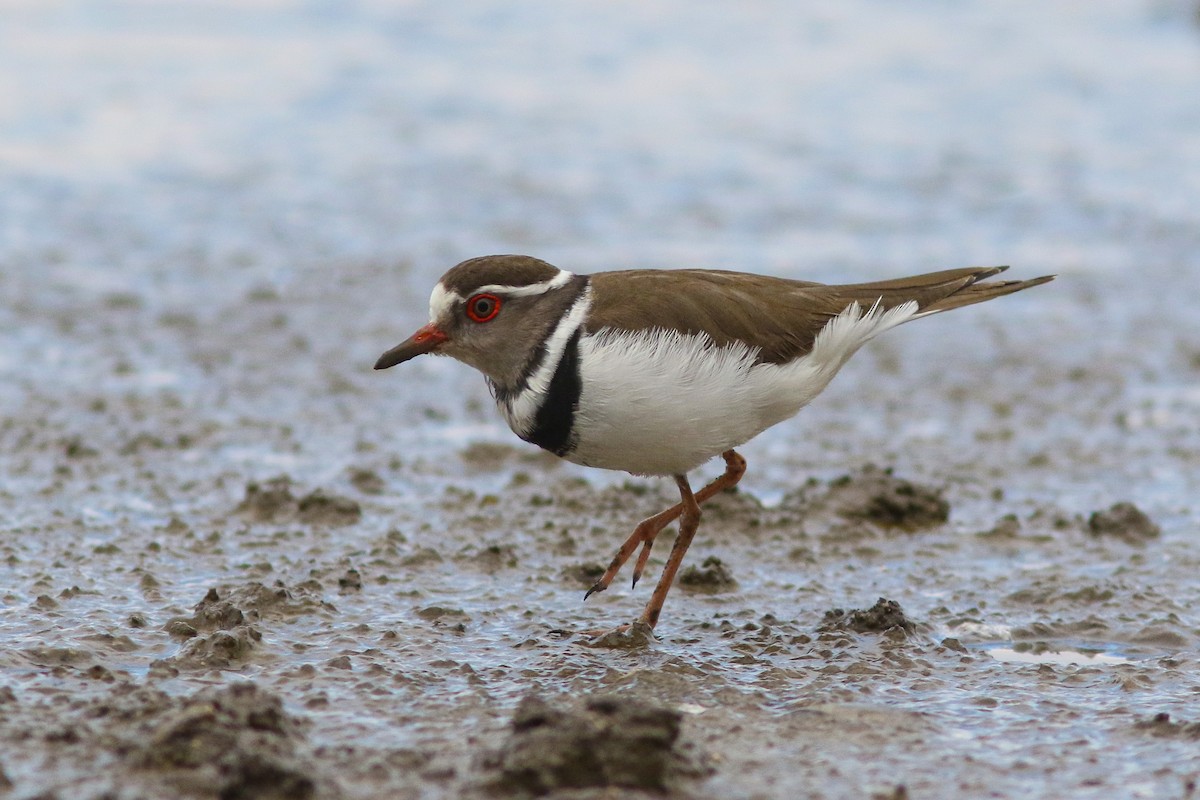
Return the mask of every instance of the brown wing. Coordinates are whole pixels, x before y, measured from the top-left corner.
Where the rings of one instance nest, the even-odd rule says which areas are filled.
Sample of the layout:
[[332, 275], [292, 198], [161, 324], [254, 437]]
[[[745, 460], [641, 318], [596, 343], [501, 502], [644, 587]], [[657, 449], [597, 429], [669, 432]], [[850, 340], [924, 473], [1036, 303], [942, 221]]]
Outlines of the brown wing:
[[916, 301], [922, 311], [933, 313], [983, 301], [1049, 281], [1053, 276], [1021, 281], [976, 282], [1004, 271], [1005, 266], [950, 270], [885, 281], [843, 285], [829, 285], [757, 275], [713, 270], [636, 270], [592, 274], [593, 304], [585, 330], [591, 333], [611, 326], [631, 330], [666, 329], [689, 333], [706, 333], [721, 347], [739, 340], [760, 349], [759, 360], [768, 363], [786, 363], [809, 352], [818, 333], [828, 321], [856, 301], [866, 309], [878, 302], [884, 310], [908, 301]]

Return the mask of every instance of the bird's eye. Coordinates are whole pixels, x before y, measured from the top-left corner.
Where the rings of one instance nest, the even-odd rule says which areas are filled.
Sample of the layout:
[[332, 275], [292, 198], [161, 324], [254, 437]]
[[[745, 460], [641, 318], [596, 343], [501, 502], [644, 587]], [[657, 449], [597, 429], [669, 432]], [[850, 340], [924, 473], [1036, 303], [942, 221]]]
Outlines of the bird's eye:
[[484, 323], [489, 321], [497, 315], [501, 307], [501, 299], [495, 295], [484, 293], [472, 296], [467, 302], [466, 307], [467, 316], [476, 323]]

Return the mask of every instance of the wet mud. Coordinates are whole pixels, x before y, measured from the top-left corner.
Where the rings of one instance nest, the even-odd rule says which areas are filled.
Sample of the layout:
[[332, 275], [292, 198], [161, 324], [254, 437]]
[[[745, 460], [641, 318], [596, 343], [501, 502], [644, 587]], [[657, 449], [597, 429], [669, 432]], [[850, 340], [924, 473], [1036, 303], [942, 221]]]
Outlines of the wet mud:
[[[846, 515], [846, 504], [813, 501], [802, 517], [790, 501], [767, 506], [742, 491], [714, 498], [693, 556], [657, 634], [636, 626], [595, 647], [576, 631], [636, 616], [643, 596], [614, 586], [603, 603], [579, 603], [586, 583], [570, 564], [584, 554], [607, 552], [638, 519], [671, 500], [669, 488], [652, 482], [604, 486], [560, 476], [538, 483], [516, 480], [495, 495], [449, 486], [429, 506], [458, 528], [452, 539], [415, 517], [374, 507], [388, 495], [358, 494], [362, 520], [338, 528], [353, 535], [331, 540], [327, 523], [300, 520], [294, 491], [269, 513], [202, 536], [206, 515], [123, 531], [121, 552], [135, 551], [142, 580], [125, 590], [59, 583], [53, 573], [31, 571], [21, 616], [32, 630], [59, 630], [50, 640], [8, 652], [5, 669], [16, 685], [0, 695], [0, 768], [14, 787], [35, 787], [52, 774], [52, 796], [100, 796], [118, 784], [126, 797], [179, 797], [534, 796], [613, 791], [684, 797], [788, 793], [796, 780], [787, 764], [803, 763], [803, 780], [836, 785], [848, 761], [860, 766], [851, 784], [881, 796], [920, 791], [937, 797], [944, 770], [894, 772], [918, 753], [965, 752], [963, 742], [1024, 739], [1027, 751], [1060, 765], [1073, 747], [1032, 719], [1049, 713], [1069, 728], [1077, 720], [1116, 749], [1177, 764], [1175, 786], [1191, 779], [1184, 752], [1196, 739], [1185, 699], [1174, 694], [1191, 670], [1200, 629], [1132, 556], [1154, 545], [1094, 534], [1084, 514], [1068, 521], [1044, 507], [1005, 517], [988, 530], [949, 523], [914, 531]], [[957, 793], [1038, 782], [1003, 758], [975, 756], [950, 773]], [[1014, 578], [1001, 555], [1015, 544], [1055, 569]], [[847, 478], [806, 485], [809, 498], [844, 497]], [[847, 611], [830, 603], [871, 591], [897, 596]], [[1077, 781], [1097, 781], [1090, 754], [1066, 761]], [[1118, 576], [1095, 576], [1092, 564], [1119, 557], [1126, 565]], [[225, 576], [196, 597], [191, 576]], [[66, 564], [74, 545], [58, 539], [51, 558]], [[915, 483], [892, 474], [881, 494]], [[495, 511], [504, 512], [506, 540], [496, 540]], [[1094, 712], [1073, 702], [1080, 691], [1093, 696]], [[28, 553], [9, 544], [10, 559], [26, 564]], [[215, 519], [228, 514], [214, 496]]]
[[[1200, 330], [1189, 291], [1200, 267], [1197, 31], [1166, 4], [938, 5], [772, 6], [770, 14], [672, 3], [637, 12], [610, 4], [247, 4], [98, 9], [70, 2], [6, 7], [0, 74], [40, 76], [0, 90], [0, 97], [0, 685], [0, 797], [6, 800], [572, 797], [762, 798], [1185, 797], [1196, 794], [1200, 675]], [[446, 359], [425, 358], [376, 374], [373, 360], [425, 322], [430, 286], [455, 261], [486, 252], [531, 252], [579, 272], [634, 266], [741, 269], [820, 281], [863, 281], [971, 264], [1012, 263], [1014, 277], [1060, 273], [1050, 285], [906, 326], [864, 347], [811, 406], [742, 449], [750, 468], [737, 490], [712, 498], [655, 632], [633, 624], [600, 643], [582, 633], [631, 623], [643, 609], [676, 533], [665, 530], [637, 587], [628, 572], [584, 603], [584, 594], [637, 522], [679, 501], [671, 481], [583, 470], [521, 443], [505, 428], [479, 375]], [[720, 473], [713, 463], [691, 476], [695, 486]]]

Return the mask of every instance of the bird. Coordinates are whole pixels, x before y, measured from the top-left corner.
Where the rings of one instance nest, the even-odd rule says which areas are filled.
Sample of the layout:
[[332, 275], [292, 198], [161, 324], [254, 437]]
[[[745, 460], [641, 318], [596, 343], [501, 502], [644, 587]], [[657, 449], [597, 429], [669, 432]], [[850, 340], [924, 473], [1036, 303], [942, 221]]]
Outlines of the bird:
[[[375, 370], [387, 369], [424, 354], [449, 356], [483, 373], [503, 419], [517, 436], [568, 461], [589, 467], [674, 478], [681, 501], [637, 524], [583, 599], [605, 590], [640, 547], [631, 578], [636, 588], [658, 534], [678, 518], [678, 533], [659, 580], [637, 622], [612, 629], [623, 634], [636, 627], [653, 634], [672, 584], [700, 523], [702, 503], [740, 483], [748, 463], [735, 449], [793, 415], [818, 396], [852, 355], [869, 340], [903, 323], [1024, 290], [1054, 280], [1054, 274], [1025, 280], [989, 280], [1008, 268], [1003, 266], [959, 268], [882, 281], [836, 285], [718, 269], [636, 269], [577, 274], [531, 256], [510, 254], [471, 258], [447, 270], [431, 291], [428, 323], [377, 359]], [[719, 455], [725, 462], [725, 472], [696, 492], [687, 474]]]

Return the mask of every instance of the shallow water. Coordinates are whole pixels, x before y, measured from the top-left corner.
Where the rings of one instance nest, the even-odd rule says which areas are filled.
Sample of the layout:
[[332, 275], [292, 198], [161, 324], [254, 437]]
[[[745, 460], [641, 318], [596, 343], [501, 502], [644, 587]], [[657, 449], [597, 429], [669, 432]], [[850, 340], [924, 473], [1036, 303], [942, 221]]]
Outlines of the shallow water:
[[[428, 797], [491, 793], [486, 753], [504, 746], [515, 705], [530, 691], [565, 700], [609, 692], [683, 710], [682, 745], [704, 769], [678, 779], [671, 793], [699, 797], [888, 796], [903, 784], [912, 797], [1184, 797], [1200, 774], [1196, 758], [1200, 453], [1200, 330], [1191, 298], [1200, 268], [1200, 34], [1193, 7], [1180, 2], [1082, 4], [841, 4], [833, 10], [764, 2], [733, 10], [678, 4], [322, 4], [246, 2], [224, 5], [9, 3], [0, 37], [0, 327], [0, 795], [79, 797], [219, 794], [190, 767], [149, 768], [135, 758], [202, 689], [248, 680], [278, 697], [297, 725], [278, 745], [241, 744], [328, 797]], [[743, 449], [751, 467], [740, 493], [714, 501], [686, 563], [718, 555], [737, 583], [714, 595], [676, 587], [652, 646], [628, 651], [587, 649], [564, 633], [633, 619], [651, 589], [619, 581], [583, 605], [588, 570], [604, 563], [637, 520], [672, 502], [670, 483], [588, 471], [539, 455], [505, 430], [478, 374], [436, 358], [373, 374], [373, 359], [423, 322], [430, 286], [453, 262], [485, 252], [528, 252], [579, 272], [631, 266], [711, 266], [848, 282], [977, 263], [1012, 263], [1014, 277], [1059, 273], [1049, 286], [899, 330], [863, 350], [812, 406]], [[941, 492], [952, 508], [948, 524], [899, 533], [802, 503], [871, 462]], [[916, 628], [908, 635], [823, 629], [827, 610], [871, 607], [880, 596], [897, 601]], [[1093, 535], [1089, 515], [1131, 501], [1162, 529], [1158, 536]], [[243, 763], [226, 789], [257, 787]]]

